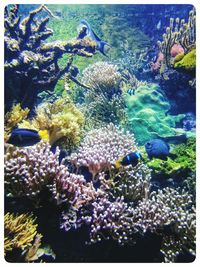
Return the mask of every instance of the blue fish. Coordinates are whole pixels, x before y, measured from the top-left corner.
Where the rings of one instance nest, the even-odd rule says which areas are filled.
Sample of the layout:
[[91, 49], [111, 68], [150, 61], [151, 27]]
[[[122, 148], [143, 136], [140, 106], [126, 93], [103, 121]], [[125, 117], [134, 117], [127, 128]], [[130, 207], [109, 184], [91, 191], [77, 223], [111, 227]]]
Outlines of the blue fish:
[[133, 167], [137, 165], [142, 158], [141, 154], [137, 151], [136, 152], [132, 152], [121, 158], [115, 162], [115, 166], [117, 169], [121, 167], [122, 166], [132, 165]]
[[[95, 33], [91, 28], [89, 24], [85, 19], [81, 20], [78, 29], [79, 29], [83, 32], [79, 35], [80, 40], [87, 36], [88, 37], [96, 43], [96, 49], [101, 52], [104, 56], [108, 56], [106, 54], [110, 48], [111, 46], [106, 42], [101, 40]], [[85, 28], [85, 32], [84, 30]]]
[[7, 143], [20, 147], [29, 146], [31, 146], [37, 143], [42, 140], [48, 140], [49, 138], [47, 130], [44, 130], [38, 131], [30, 129], [22, 128], [15, 128], [11, 133], [11, 135]]
[[160, 139], [152, 139], [145, 144], [145, 148], [148, 155], [149, 159], [156, 158], [157, 158], [161, 159], [166, 160], [170, 153], [170, 151], [169, 153], [170, 148], [169, 144], [164, 141]]

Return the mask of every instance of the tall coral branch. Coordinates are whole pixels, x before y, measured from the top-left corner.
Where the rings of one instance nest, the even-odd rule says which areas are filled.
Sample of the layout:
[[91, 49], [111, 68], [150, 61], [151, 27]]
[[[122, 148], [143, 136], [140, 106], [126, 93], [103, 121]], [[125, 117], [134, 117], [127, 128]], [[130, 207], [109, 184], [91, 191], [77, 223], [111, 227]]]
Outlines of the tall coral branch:
[[[5, 17], [5, 36], [4, 40], [5, 46], [5, 73], [6, 103], [10, 103], [8, 109], [12, 106], [13, 101], [15, 100], [32, 108], [33, 103], [38, 92], [48, 89], [48, 90], [52, 90], [61, 76], [72, 69], [72, 61], [70, 57], [65, 66], [63, 67], [59, 66], [58, 61], [64, 54], [77, 55], [87, 57], [91, 57], [95, 52], [96, 44], [88, 38], [82, 39], [76, 39], [69, 41], [58, 41], [50, 43], [45, 43], [46, 39], [53, 34], [53, 31], [46, 26], [49, 20], [48, 16], [40, 19], [36, 16], [43, 11], [47, 11], [44, 5], [30, 12], [28, 16], [22, 20], [19, 14], [19, 6], [17, 5], [6, 7], [4, 15]], [[26, 92], [24, 92], [24, 88], [26, 88]], [[15, 95], [14, 91], [18, 91]]]

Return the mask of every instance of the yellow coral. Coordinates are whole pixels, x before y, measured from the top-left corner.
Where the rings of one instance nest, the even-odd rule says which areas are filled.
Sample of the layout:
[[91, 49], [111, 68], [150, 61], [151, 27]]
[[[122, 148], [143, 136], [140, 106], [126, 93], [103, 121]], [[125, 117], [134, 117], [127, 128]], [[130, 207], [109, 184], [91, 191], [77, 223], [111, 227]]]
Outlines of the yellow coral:
[[4, 241], [4, 252], [6, 256], [7, 252], [11, 251], [14, 249], [19, 248], [23, 251], [27, 251], [32, 245], [32, 243], [37, 233], [37, 224], [35, 224], [35, 218], [31, 215], [26, 214], [16, 215], [9, 213], [7, 213], [4, 217], [5, 232]]
[[47, 130], [49, 133], [49, 141], [51, 145], [56, 141], [63, 137], [72, 144], [75, 144], [80, 141], [81, 129], [84, 123], [84, 116], [76, 107], [67, 97], [61, 97], [53, 103], [44, 103], [36, 109], [36, 117], [32, 121], [28, 120], [23, 121], [18, 127], [25, 128], [34, 129], [38, 131], [43, 130]]
[[29, 112], [29, 110], [28, 108], [22, 109], [20, 104], [16, 104], [12, 107], [11, 111], [6, 113], [5, 116], [5, 134], [4, 138], [6, 142], [7, 141], [11, 132], [13, 127], [18, 126], [16, 125], [25, 119], [26, 119]]

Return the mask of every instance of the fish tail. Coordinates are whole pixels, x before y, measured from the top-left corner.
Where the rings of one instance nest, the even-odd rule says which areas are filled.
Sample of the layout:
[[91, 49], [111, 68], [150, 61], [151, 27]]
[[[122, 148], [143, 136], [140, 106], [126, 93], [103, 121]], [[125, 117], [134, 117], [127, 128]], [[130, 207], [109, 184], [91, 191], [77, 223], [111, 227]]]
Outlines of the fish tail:
[[49, 139], [49, 134], [47, 130], [40, 130], [38, 133], [41, 140], [48, 141]]
[[115, 163], [115, 166], [118, 170], [121, 166], [121, 160], [117, 160]]

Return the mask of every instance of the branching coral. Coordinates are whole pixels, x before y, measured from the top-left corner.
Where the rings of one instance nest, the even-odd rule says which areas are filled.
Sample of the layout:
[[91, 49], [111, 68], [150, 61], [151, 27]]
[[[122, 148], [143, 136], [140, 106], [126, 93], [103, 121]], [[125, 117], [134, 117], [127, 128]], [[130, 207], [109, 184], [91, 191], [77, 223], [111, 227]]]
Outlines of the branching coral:
[[85, 84], [92, 89], [90, 90], [95, 90], [96, 94], [100, 93], [102, 94], [103, 93], [106, 97], [107, 95], [111, 96], [116, 93], [119, 87], [119, 84], [121, 80], [121, 76], [116, 65], [110, 64], [106, 62], [98, 62], [91, 65], [89, 65], [83, 72], [83, 76], [82, 80], [84, 84]]
[[58, 99], [53, 103], [45, 103], [45, 102], [36, 108], [36, 116], [32, 120], [24, 121], [18, 126], [20, 127], [29, 128], [39, 130], [48, 130], [49, 134], [49, 140], [50, 144], [55, 143], [58, 139], [64, 138], [68, 148], [76, 144], [80, 141], [81, 132], [81, 128], [84, 123], [84, 116], [68, 98], [63, 97]]
[[184, 19], [180, 20], [180, 18], [175, 18], [177, 19], [170, 18], [170, 26], [166, 28], [166, 32], [163, 36], [163, 40], [162, 42], [158, 41], [158, 45], [160, 49], [164, 56], [164, 59], [162, 63], [162, 70], [166, 65], [166, 67], [171, 68], [173, 64], [173, 62], [171, 59], [171, 51], [174, 45], [178, 44], [181, 45], [184, 50], [185, 55], [186, 54], [190, 51], [195, 48], [196, 42], [196, 16], [195, 9], [194, 9], [190, 11], [188, 20], [186, 23]]
[[82, 205], [90, 201], [97, 196], [98, 192], [96, 191], [91, 183], [87, 183], [83, 176], [70, 173], [65, 165], [59, 163], [59, 157], [60, 151], [58, 147], [54, 155], [50, 150], [50, 144], [41, 142], [36, 145], [29, 148], [15, 149], [11, 148], [11, 151], [8, 150], [5, 156], [5, 189], [7, 196], [20, 197], [24, 196], [31, 199], [36, 206], [40, 200], [40, 196], [43, 190], [48, 189], [51, 193], [50, 198], [55, 200], [58, 205], [64, 202], [78, 208]]
[[[59, 78], [66, 73], [71, 73], [73, 70], [72, 62], [74, 58], [70, 57], [63, 68], [59, 67], [59, 60], [64, 54], [77, 55], [87, 57], [91, 57], [95, 52], [95, 44], [89, 39], [76, 39], [69, 41], [58, 41], [50, 43], [45, 43], [44, 41], [53, 34], [53, 31], [46, 27], [50, 17], [43, 17], [39, 19], [39, 16], [43, 15], [42, 11], [49, 13], [47, 8], [43, 5], [30, 12], [28, 16], [23, 19], [19, 16], [19, 5], [5, 7], [4, 19], [5, 29], [5, 36], [4, 40], [5, 44], [5, 73], [6, 103], [11, 106], [12, 106], [14, 100], [20, 103], [23, 103], [31, 108], [39, 91], [49, 90], [53, 90]], [[24, 88], [26, 88], [26, 92], [24, 92]]]
[[122, 77], [118, 70], [118, 66], [105, 62], [98, 62], [88, 67], [83, 71], [83, 75], [82, 82], [90, 88], [86, 92], [85, 98], [86, 116], [90, 116], [90, 119], [106, 122], [121, 123], [125, 122], [125, 117], [124, 106], [125, 104], [123, 99], [121, 96], [122, 92], [120, 88], [120, 84]]
[[123, 198], [117, 198], [115, 201], [111, 202], [108, 198], [104, 197], [96, 200], [92, 203], [93, 211], [91, 215], [86, 214], [84, 216], [84, 212], [81, 218], [81, 222], [90, 225], [90, 242], [93, 243], [99, 242], [103, 239], [108, 239], [112, 238], [117, 241], [121, 245], [122, 245], [128, 242], [134, 241], [134, 235], [133, 235], [136, 230], [132, 227], [132, 223], [133, 209], [128, 204], [124, 202]]
[[134, 95], [126, 97], [127, 111], [130, 129], [134, 134], [139, 144], [143, 144], [147, 141], [153, 138], [164, 137], [174, 135], [178, 135], [184, 132], [176, 128], [176, 123], [180, 121], [184, 116], [180, 114], [176, 116], [168, 115], [167, 114], [170, 108], [170, 105], [162, 93], [157, 85], [151, 85], [149, 86], [142, 86], [137, 89]]
[[148, 196], [150, 189], [150, 184], [151, 176], [150, 169], [144, 164], [140, 162], [134, 167], [130, 165], [126, 167], [120, 169], [116, 175], [115, 174], [114, 180], [113, 189], [110, 187], [112, 191], [115, 196], [123, 196], [126, 201], [137, 202], [138, 200]]
[[[195, 251], [196, 217], [195, 208], [193, 204], [193, 198], [190, 194], [185, 191], [179, 192], [177, 190], [170, 188], [166, 188], [157, 192], [152, 192], [149, 198], [141, 201], [140, 200], [138, 205], [134, 211], [134, 227], [135, 227], [144, 233], [148, 230], [155, 233], [163, 235], [163, 241], [161, 251], [164, 255], [165, 261], [172, 262], [176, 259], [177, 255], [185, 249], [189, 252], [195, 255]], [[170, 233], [165, 232], [166, 226], [170, 229]]]
[[5, 141], [7, 141], [11, 132], [14, 126], [15, 127], [16, 127], [18, 123], [19, 123], [25, 119], [26, 119], [27, 116], [29, 112], [29, 110], [28, 108], [22, 109], [20, 104], [15, 104], [10, 111], [5, 114], [5, 138], [4, 136]]
[[37, 225], [35, 222], [36, 219], [31, 215], [26, 214], [16, 215], [9, 213], [7, 213], [4, 217], [5, 230], [4, 245], [5, 257], [7, 253], [12, 251], [15, 249], [20, 249], [23, 254], [27, 253], [29, 249], [33, 246], [34, 240], [37, 236], [41, 239], [42, 235], [37, 233]]
[[18, 197], [26, 196], [29, 198], [37, 200], [38, 195], [44, 187], [46, 185], [52, 182], [55, 177], [55, 173], [58, 171], [59, 165], [58, 157], [59, 155], [58, 149], [54, 155], [50, 150], [50, 146], [47, 142], [46, 144], [41, 142], [36, 145], [32, 147], [24, 148], [9, 148], [5, 156], [5, 191], [7, 195]]
[[125, 133], [121, 130], [120, 130], [112, 124], [110, 124], [105, 127], [95, 130], [90, 131], [85, 138], [81, 144], [81, 145], [76, 153], [72, 153], [69, 158], [71, 162], [78, 168], [82, 166], [88, 167], [89, 171], [93, 174], [93, 178], [100, 172], [106, 170], [111, 170], [113, 165], [114, 165], [115, 161], [129, 153], [133, 151], [137, 150], [134, 137], [130, 133]]

